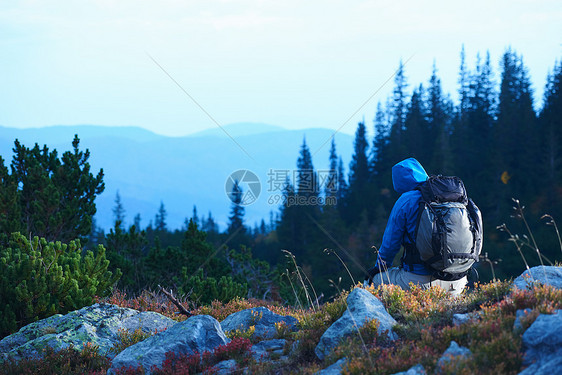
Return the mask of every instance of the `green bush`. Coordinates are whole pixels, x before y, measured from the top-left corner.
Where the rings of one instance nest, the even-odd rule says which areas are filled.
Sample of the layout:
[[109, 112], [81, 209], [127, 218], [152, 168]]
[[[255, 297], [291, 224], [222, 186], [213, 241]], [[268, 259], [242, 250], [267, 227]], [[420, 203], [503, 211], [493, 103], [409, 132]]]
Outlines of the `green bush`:
[[184, 267], [182, 271], [180, 293], [183, 294], [191, 300], [199, 304], [209, 304], [215, 300], [222, 302], [227, 302], [237, 297], [242, 297], [246, 296], [248, 289], [246, 284], [241, 284], [235, 281], [229, 276], [222, 276], [218, 279], [213, 277], [205, 277], [201, 269], [193, 276], [187, 275], [187, 268]]
[[100, 244], [95, 252], [82, 250], [79, 241], [72, 241], [68, 244], [48, 242], [43, 238], [34, 237], [31, 241], [19, 233], [13, 233], [6, 245], [0, 247], [0, 328], [0, 337], [3, 337], [32, 322], [59, 313], [63, 314], [92, 304], [95, 296], [104, 296], [109, 294], [111, 288], [121, 275], [120, 269], [114, 275], [107, 270], [109, 263], [105, 256], [105, 249]]

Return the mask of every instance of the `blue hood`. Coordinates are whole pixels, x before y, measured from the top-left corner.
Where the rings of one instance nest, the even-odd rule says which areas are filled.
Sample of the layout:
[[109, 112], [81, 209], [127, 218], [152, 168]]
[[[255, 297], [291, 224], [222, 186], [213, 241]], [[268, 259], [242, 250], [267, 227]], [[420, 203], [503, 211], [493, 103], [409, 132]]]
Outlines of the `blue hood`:
[[392, 167], [392, 174], [393, 184], [395, 191], [401, 194], [413, 190], [421, 183], [427, 180], [428, 176], [421, 164], [415, 158], [408, 158], [398, 163]]

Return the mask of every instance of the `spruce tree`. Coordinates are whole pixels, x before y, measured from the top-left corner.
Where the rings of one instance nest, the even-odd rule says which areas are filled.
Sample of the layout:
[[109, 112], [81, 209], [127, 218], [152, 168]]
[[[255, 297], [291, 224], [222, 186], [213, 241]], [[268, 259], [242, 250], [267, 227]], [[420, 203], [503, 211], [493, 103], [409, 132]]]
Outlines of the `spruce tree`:
[[242, 204], [243, 191], [239, 185], [238, 179], [234, 183], [231, 194], [232, 199], [231, 208], [228, 227], [227, 232], [229, 235], [244, 234], [246, 230], [244, 223], [245, 208]]
[[123, 226], [125, 215], [125, 210], [123, 206], [119, 192], [119, 190], [117, 190], [115, 200], [115, 205], [113, 209], [112, 209], [114, 217], [114, 222], [116, 226], [124, 227]]

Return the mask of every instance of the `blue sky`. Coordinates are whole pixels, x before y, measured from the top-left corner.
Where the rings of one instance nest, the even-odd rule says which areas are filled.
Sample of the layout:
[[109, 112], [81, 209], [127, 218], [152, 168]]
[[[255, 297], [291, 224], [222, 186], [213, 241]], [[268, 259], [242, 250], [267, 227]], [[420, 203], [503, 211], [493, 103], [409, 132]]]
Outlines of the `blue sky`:
[[[393, 74], [400, 60], [413, 56], [405, 67], [410, 87], [428, 81], [434, 60], [445, 90], [455, 99], [460, 50], [464, 43], [469, 67], [473, 66], [477, 52], [490, 51], [497, 80], [499, 76], [499, 58], [508, 45], [522, 55], [533, 81], [536, 102], [540, 103], [547, 72], [562, 55], [562, 2], [525, 0], [471, 1], [300, 1], [218, 0], [196, 1], [165, 0], [148, 2], [139, 0], [17, 1], [3, 0], [0, 5], [0, 125], [23, 128], [63, 124], [137, 125], [161, 134], [179, 136], [214, 127], [215, 123], [180, 90], [147, 55], [151, 56], [220, 124], [247, 121], [268, 123], [289, 128], [322, 127], [337, 129]], [[392, 88], [392, 80], [341, 129], [350, 134], [364, 115], [370, 125], [378, 101], [385, 101]]]

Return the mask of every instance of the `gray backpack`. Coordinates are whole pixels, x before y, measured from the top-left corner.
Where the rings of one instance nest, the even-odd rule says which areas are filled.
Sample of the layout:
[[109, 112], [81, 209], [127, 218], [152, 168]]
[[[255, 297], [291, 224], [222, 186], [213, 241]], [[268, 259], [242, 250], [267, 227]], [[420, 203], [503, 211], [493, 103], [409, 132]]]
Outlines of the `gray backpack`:
[[467, 197], [466, 190], [462, 181], [457, 177], [430, 176], [427, 181], [418, 187], [422, 194], [422, 198], [418, 212], [415, 239], [408, 234], [411, 244], [406, 245], [403, 261], [409, 264], [424, 264], [432, 270], [436, 278], [447, 280], [456, 280], [468, 274], [473, 264], [478, 260], [482, 247], [482, 218], [479, 210], [472, 200]]

